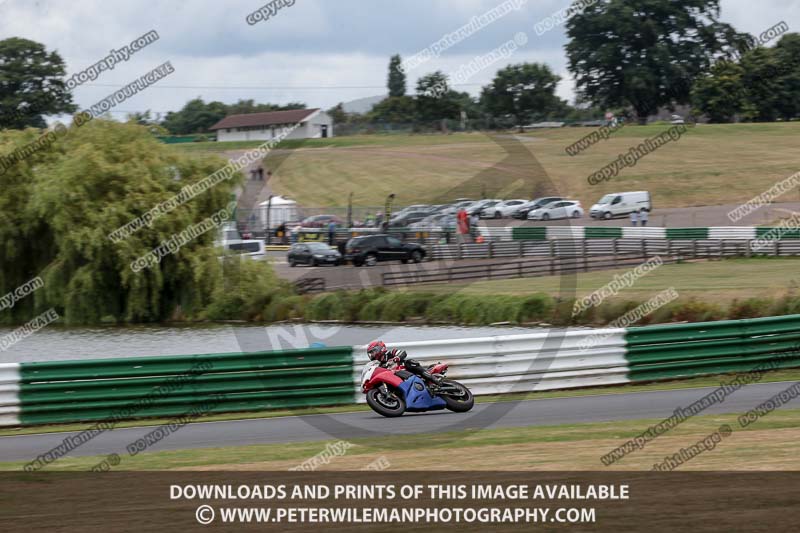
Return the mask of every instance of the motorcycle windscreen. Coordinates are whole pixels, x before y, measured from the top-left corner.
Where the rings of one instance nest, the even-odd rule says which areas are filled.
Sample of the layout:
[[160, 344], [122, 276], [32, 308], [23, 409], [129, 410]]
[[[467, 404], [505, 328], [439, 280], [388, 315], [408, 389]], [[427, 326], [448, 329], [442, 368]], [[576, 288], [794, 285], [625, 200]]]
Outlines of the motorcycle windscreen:
[[443, 399], [437, 396], [432, 396], [424, 384], [423, 380], [417, 376], [413, 376], [400, 384], [399, 389], [403, 393], [408, 412], [434, 410], [446, 408], [446, 404]]

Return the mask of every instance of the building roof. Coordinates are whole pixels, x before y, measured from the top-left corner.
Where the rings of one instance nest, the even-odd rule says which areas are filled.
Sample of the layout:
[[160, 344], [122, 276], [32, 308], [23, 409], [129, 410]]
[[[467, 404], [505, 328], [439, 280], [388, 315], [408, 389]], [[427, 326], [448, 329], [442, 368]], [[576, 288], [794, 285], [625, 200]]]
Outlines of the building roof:
[[305, 109], [279, 111], [245, 114], [231, 115], [224, 118], [210, 128], [212, 130], [252, 126], [266, 126], [276, 124], [285, 124], [298, 123], [308, 118], [313, 114], [319, 111], [319, 108]]
[[[281, 196], [273, 196], [271, 200], [271, 206], [281, 206], [296, 205], [297, 202], [288, 198]], [[266, 206], [270, 205], [270, 201], [268, 200], [260, 203], [259, 206]]]

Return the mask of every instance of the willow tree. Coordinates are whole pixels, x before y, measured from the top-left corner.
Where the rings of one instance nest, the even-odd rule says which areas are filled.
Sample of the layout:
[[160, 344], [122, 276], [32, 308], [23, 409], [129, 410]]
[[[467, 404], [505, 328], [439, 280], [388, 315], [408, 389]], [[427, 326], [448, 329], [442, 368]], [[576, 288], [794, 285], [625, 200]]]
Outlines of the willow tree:
[[[196, 183], [225, 165], [225, 161], [215, 156], [189, 156], [157, 141], [141, 126], [95, 119], [80, 128], [73, 126], [56, 141], [7, 169], [0, 177], [0, 296], [38, 275], [46, 285], [0, 314], [0, 322], [18, 321], [54, 306], [67, 323], [94, 323], [102, 321], [146, 322], [163, 320], [174, 316], [199, 317], [221, 279], [221, 267], [213, 246], [215, 230], [204, 233], [152, 267], [135, 272], [130, 264], [176, 234], [225, 208], [238, 178], [220, 183], [154, 220], [152, 224], [115, 243], [108, 234], [177, 194], [186, 185]], [[4, 154], [35, 139], [40, 133], [30, 130], [22, 132], [2, 132], [0, 149]]]

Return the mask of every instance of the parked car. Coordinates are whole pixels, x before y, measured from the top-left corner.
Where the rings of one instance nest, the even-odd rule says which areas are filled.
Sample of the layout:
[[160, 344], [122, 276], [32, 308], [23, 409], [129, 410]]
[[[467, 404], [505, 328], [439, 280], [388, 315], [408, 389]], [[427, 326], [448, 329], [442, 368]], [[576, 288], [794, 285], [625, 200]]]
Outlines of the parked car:
[[540, 208], [552, 202], [565, 200], [564, 198], [558, 197], [544, 197], [542, 198], [536, 199], [521, 205], [516, 210], [512, 212], [512, 218], [523, 220], [527, 219], [527, 217], [530, 211]]
[[652, 208], [651, 202], [650, 193], [646, 191], [634, 191], [608, 194], [603, 197], [595, 204], [590, 208], [590, 217], [597, 219], [610, 219], [615, 216], [623, 216], [635, 212], [647, 211], [650, 212]]
[[496, 205], [503, 201], [498, 199], [485, 199], [476, 202], [476, 203], [466, 208], [467, 211], [470, 216], [475, 215], [481, 215], [482, 210]]
[[553, 219], [572, 218], [579, 218], [583, 216], [584, 212], [579, 201], [561, 201], [551, 202], [541, 207], [530, 211], [528, 215], [528, 220], [540, 220], [545, 221]]
[[320, 228], [327, 228], [330, 222], [333, 221], [337, 227], [343, 226], [344, 222], [338, 217], [334, 215], [324, 215], [316, 215], [305, 218], [301, 223], [301, 227]]
[[467, 209], [470, 205], [474, 203], [474, 200], [462, 199], [455, 202], [448, 204], [446, 208], [440, 211], [441, 213], [448, 214], [456, 214], [461, 208]]
[[435, 225], [435, 221], [444, 216], [445, 215], [439, 214], [431, 214], [417, 222], [413, 223], [408, 226], [411, 229], [427, 229], [431, 228]]
[[319, 242], [309, 242], [305, 243], [297, 243], [292, 245], [287, 254], [287, 260], [291, 268], [299, 264], [304, 264], [314, 266], [329, 264], [337, 266], [342, 263], [342, 256], [338, 251], [323, 243]]
[[518, 208], [523, 204], [528, 202], [528, 200], [520, 199], [514, 199], [512, 200], [505, 200], [493, 206], [484, 208], [481, 212], [481, 218], [495, 218], [497, 219], [510, 216], [512, 212]]
[[420, 245], [413, 243], [404, 243], [397, 238], [383, 234], [375, 235], [355, 237], [349, 240], [345, 247], [345, 260], [352, 261], [354, 266], [373, 266], [379, 262], [400, 260], [403, 264], [410, 261], [420, 263], [426, 255], [425, 249]]
[[415, 223], [429, 216], [429, 211], [413, 211], [405, 214], [401, 216], [394, 217], [390, 220], [389, 225], [391, 227], [407, 227], [411, 224]]
[[434, 206], [432, 206], [425, 204], [419, 204], [415, 205], [409, 206], [398, 211], [394, 214], [392, 218], [399, 217], [411, 212], [420, 211], [430, 212]]

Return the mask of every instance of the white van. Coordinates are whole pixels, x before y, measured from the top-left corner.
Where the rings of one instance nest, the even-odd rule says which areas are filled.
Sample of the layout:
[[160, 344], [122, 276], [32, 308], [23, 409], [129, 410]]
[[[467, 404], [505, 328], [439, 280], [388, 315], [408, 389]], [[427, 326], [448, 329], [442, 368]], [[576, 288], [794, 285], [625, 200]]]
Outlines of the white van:
[[227, 222], [222, 225], [219, 231], [215, 244], [225, 250], [251, 259], [262, 260], [266, 259], [266, 253], [264, 241], [256, 239], [242, 239], [239, 234], [235, 222]]
[[591, 218], [599, 219], [600, 218], [609, 219], [615, 216], [623, 216], [635, 212], [645, 211], [650, 212], [652, 208], [651, 204], [650, 193], [646, 191], [637, 191], [633, 192], [624, 192], [607, 194], [591, 207], [590, 212]]

